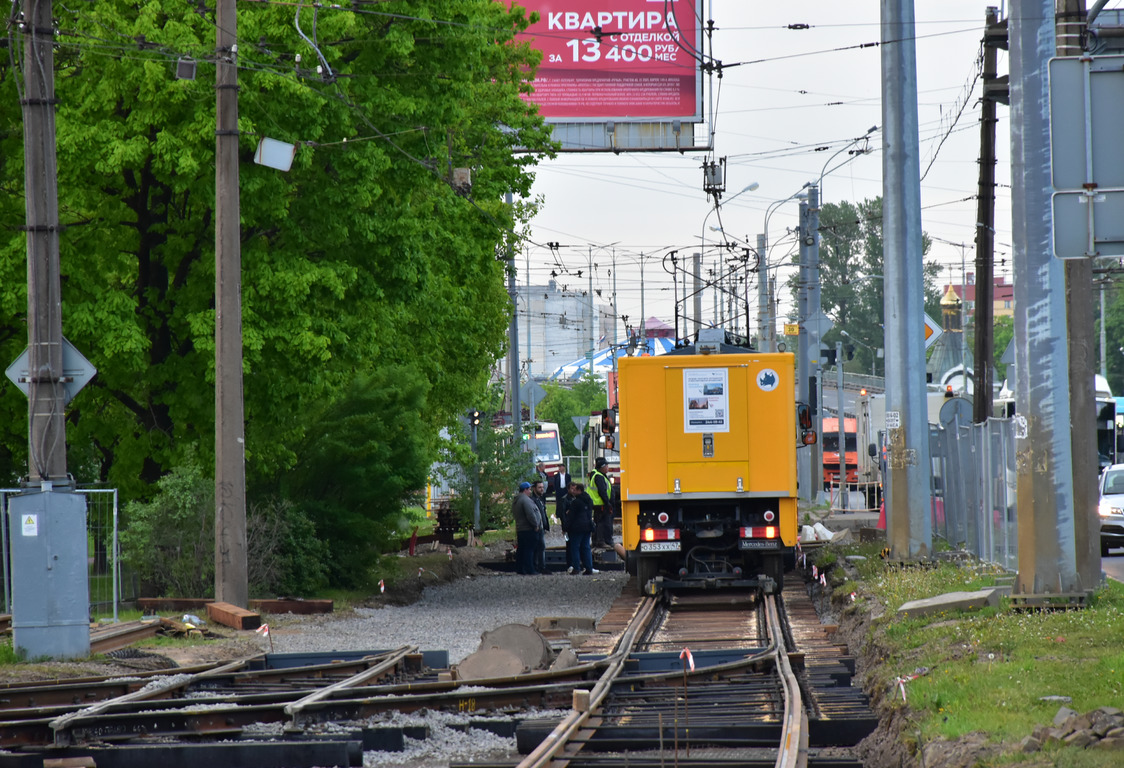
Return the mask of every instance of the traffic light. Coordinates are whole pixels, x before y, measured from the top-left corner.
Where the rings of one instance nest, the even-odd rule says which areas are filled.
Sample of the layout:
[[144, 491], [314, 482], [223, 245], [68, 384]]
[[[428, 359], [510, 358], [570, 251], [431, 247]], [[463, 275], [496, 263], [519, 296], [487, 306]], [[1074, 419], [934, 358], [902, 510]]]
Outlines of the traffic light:
[[833, 349], [821, 348], [821, 354], [827, 367], [828, 366], [832, 366], [836, 364], [836, 350]]
[[479, 426], [481, 421], [481, 411], [475, 409], [470, 412], [470, 422], [472, 426]]
[[846, 360], [849, 361], [853, 359], [854, 355], [854, 350], [855, 348], [853, 344], [844, 344], [843, 349]]

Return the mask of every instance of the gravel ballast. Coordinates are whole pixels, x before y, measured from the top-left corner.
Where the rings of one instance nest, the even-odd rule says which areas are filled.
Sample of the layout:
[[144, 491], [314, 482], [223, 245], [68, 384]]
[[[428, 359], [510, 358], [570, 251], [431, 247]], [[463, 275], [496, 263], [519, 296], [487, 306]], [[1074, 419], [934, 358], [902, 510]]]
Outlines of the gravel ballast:
[[278, 617], [271, 630], [272, 650], [276, 653], [390, 649], [406, 645], [417, 645], [420, 650], [448, 650], [450, 663], [458, 663], [478, 648], [482, 633], [510, 623], [531, 625], [536, 617], [586, 617], [600, 619], [619, 595], [628, 577], [624, 571], [605, 571], [589, 576], [562, 573], [529, 576], [475, 569], [468, 577], [426, 588], [420, 600], [410, 605], [355, 609], [343, 615], [327, 617], [320, 615]]

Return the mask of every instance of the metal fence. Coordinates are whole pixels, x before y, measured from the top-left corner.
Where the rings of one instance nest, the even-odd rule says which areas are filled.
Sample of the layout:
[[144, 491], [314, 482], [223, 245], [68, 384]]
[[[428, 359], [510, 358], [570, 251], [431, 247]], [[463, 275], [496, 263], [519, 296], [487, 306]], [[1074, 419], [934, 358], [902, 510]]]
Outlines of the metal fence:
[[[111, 616], [117, 622], [119, 608], [126, 599], [136, 600], [136, 586], [125, 582], [120, 558], [118, 493], [116, 489], [78, 489], [87, 499], [87, 548], [90, 613]], [[9, 500], [23, 491], [19, 489], [0, 489], [0, 509], [3, 521], [2, 531], [3, 593], [4, 612], [11, 613], [10, 551]]]
[[980, 424], [961, 424], [957, 421], [941, 426], [930, 425], [930, 448], [933, 465], [933, 534], [974, 554], [983, 561], [995, 563], [1011, 571], [1017, 570], [1017, 539], [1015, 442], [1013, 421], [1009, 419], [990, 419]]

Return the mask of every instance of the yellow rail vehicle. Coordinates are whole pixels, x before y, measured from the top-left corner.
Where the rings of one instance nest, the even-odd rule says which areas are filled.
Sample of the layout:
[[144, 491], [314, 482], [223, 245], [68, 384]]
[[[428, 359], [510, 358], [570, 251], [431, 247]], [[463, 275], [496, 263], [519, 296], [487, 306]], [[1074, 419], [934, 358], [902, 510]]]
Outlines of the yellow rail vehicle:
[[790, 353], [761, 353], [729, 344], [724, 335], [721, 342], [696, 344], [659, 357], [626, 358], [619, 361], [622, 530], [630, 570], [637, 575], [641, 593], [654, 593], [663, 587], [760, 587], [769, 590], [782, 588], [786, 557], [791, 558], [798, 534], [796, 449], [798, 441], [797, 409], [794, 397], [794, 356]]

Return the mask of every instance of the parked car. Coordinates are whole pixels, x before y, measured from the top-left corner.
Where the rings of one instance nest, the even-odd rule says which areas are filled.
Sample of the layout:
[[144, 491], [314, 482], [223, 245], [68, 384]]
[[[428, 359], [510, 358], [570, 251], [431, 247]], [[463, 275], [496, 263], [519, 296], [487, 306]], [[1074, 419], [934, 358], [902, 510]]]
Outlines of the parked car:
[[1110, 548], [1124, 547], [1124, 464], [1113, 464], [1104, 470], [1100, 476], [1099, 489], [1100, 543], [1102, 556], [1108, 556]]

